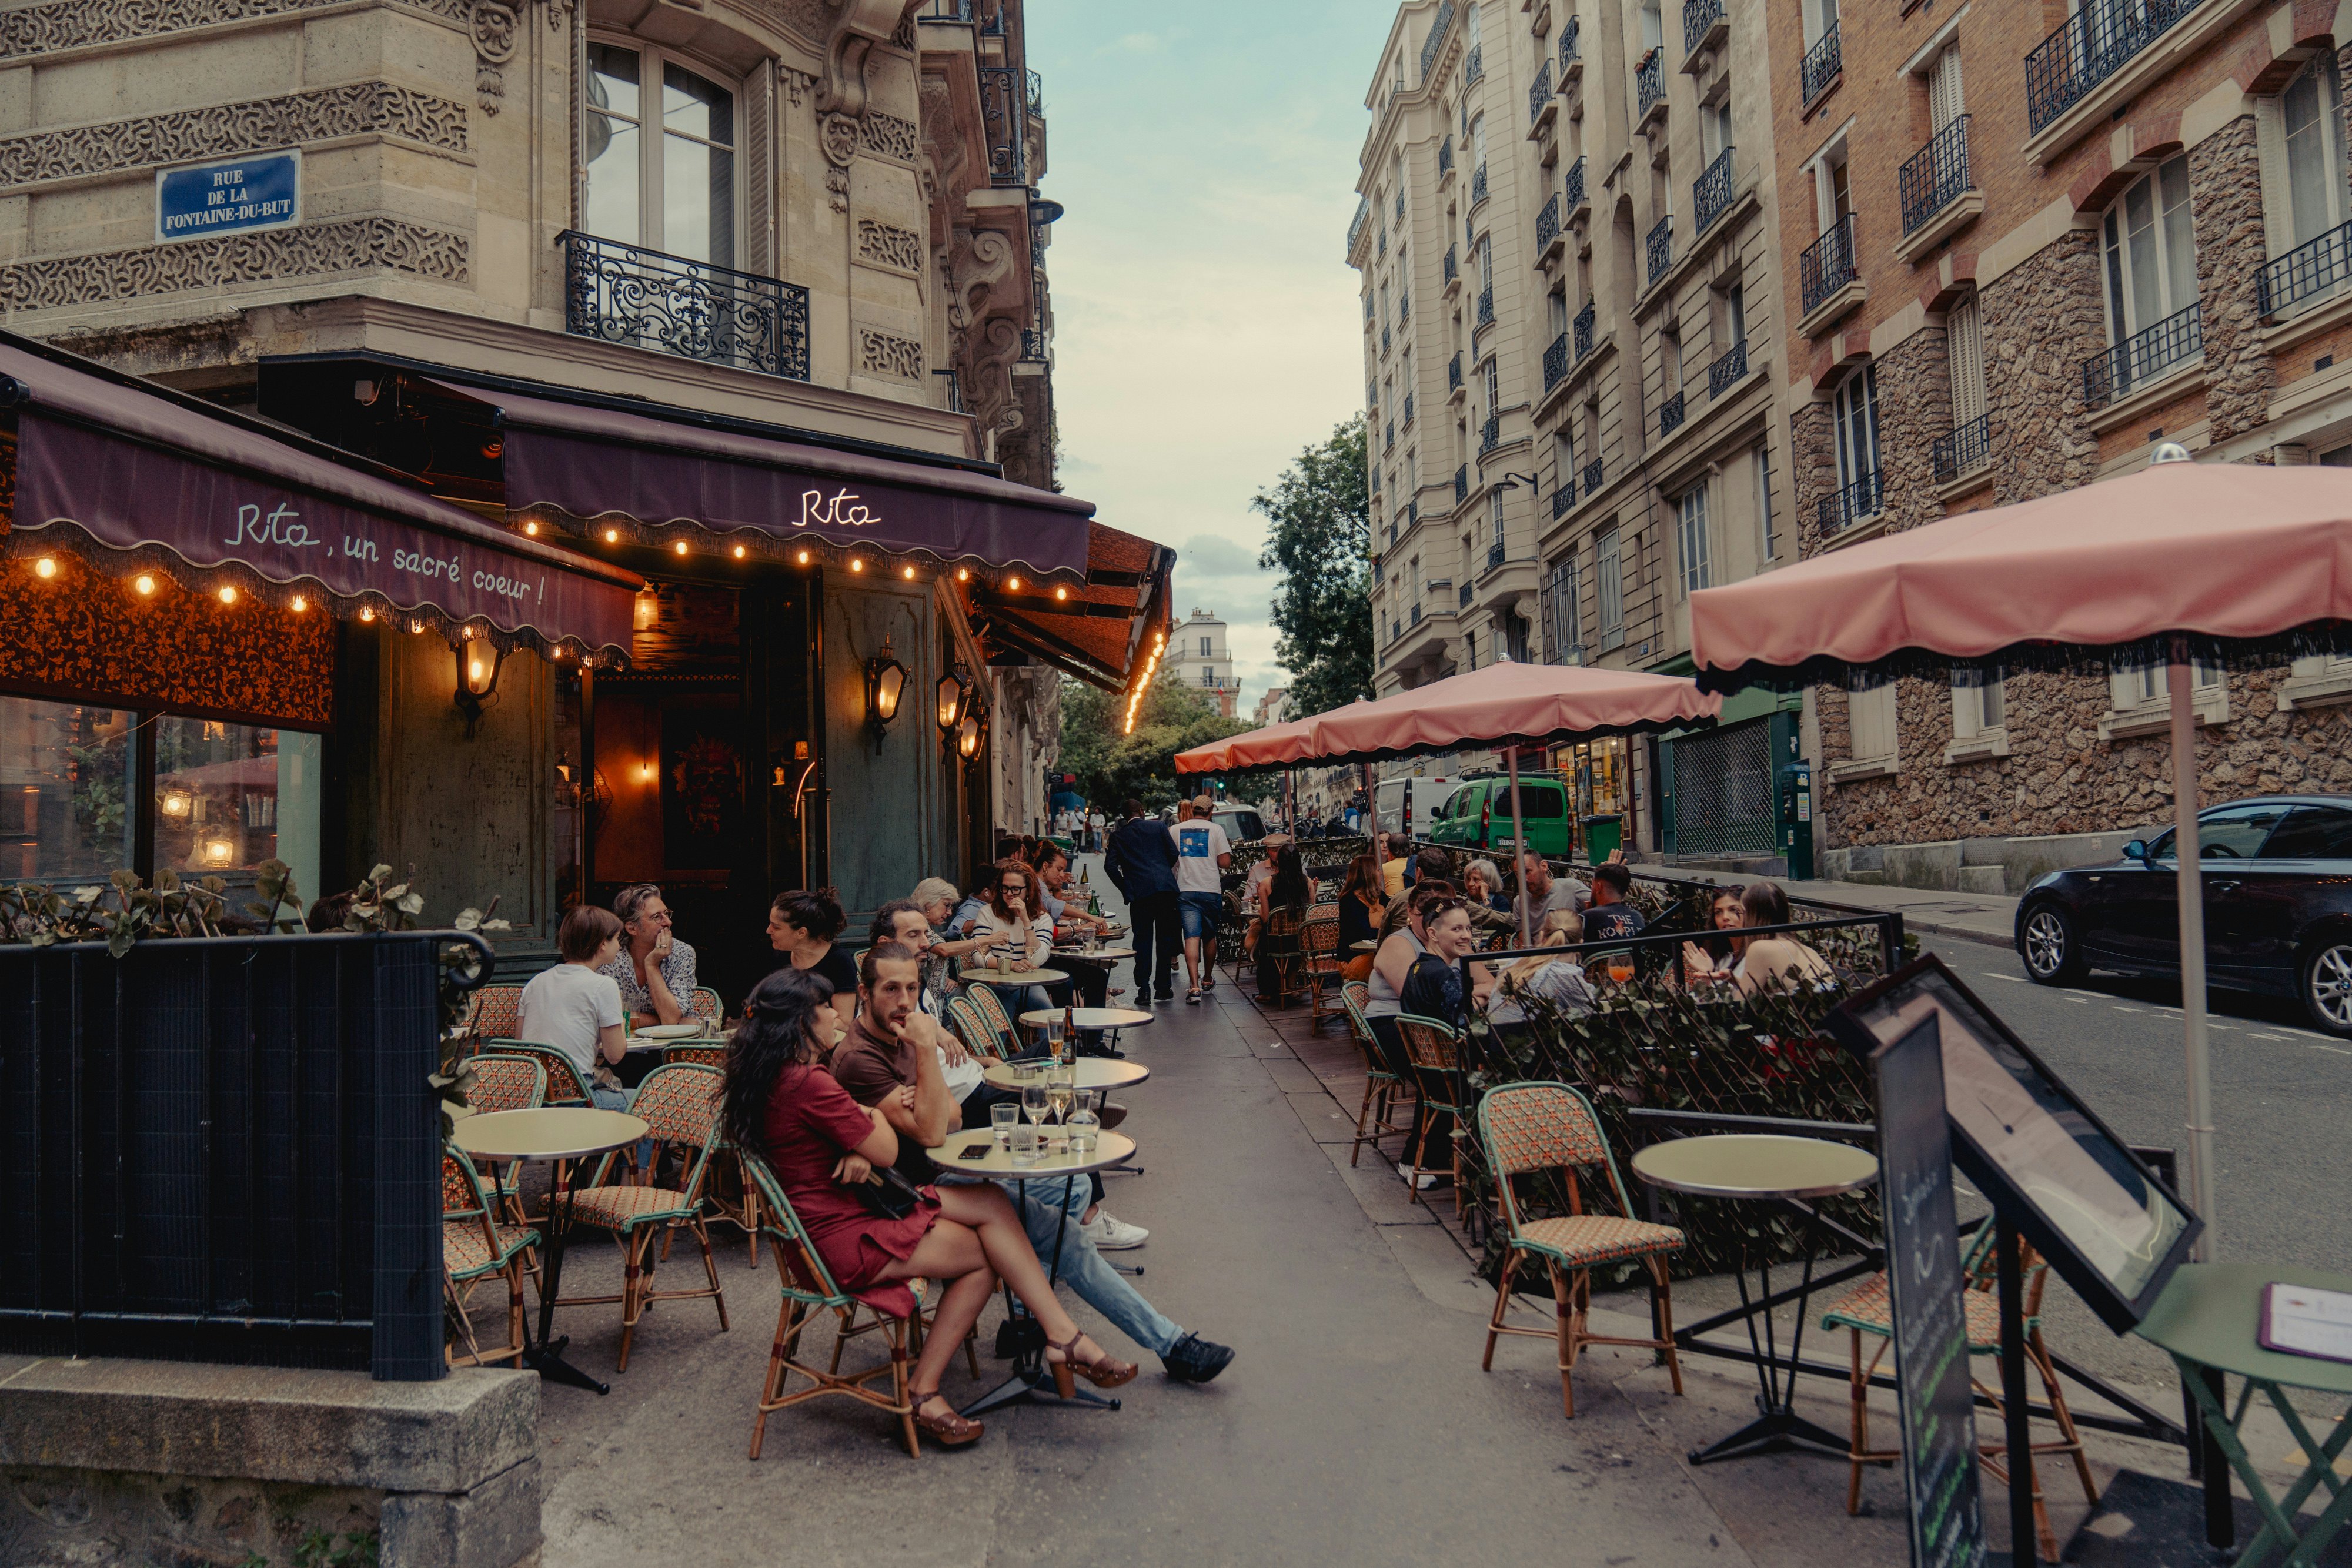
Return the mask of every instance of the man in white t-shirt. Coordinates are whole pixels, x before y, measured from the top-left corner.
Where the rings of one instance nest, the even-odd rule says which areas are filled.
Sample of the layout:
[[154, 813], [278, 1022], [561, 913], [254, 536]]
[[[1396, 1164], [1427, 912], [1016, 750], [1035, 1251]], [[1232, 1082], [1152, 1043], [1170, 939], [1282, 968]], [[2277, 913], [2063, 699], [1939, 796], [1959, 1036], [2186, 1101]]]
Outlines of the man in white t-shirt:
[[598, 1068], [619, 1063], [626, 1054], [624, 1006], [617, 980], [597, 971], [616, 961], [623, 936], [620, 920], [603, 907], [581, 905], [567, 913], [559, 927], [557, 944], [562, 962], [533, 977], [524, 988], [520, 999], [520, 1037], [527, 1042], [552, 1047], [568, 1058], [594, 1106], [614, 1110], [626, 1110], [634, 1095], [607, 1071], [598, 1083]]
[[1198, 1003], [1204, 990], [1214, 989], [1215, 934], [1224, 911], [1220, 873], [1232, 862], [1231, 848], [1227, 834], [1210, 818], [1213, 801], [1204, 794], [1190, 802], [1186, 814], [1170, 827], [1177, 850], [1176, 876], [1189, 988], [1187, 1002]]

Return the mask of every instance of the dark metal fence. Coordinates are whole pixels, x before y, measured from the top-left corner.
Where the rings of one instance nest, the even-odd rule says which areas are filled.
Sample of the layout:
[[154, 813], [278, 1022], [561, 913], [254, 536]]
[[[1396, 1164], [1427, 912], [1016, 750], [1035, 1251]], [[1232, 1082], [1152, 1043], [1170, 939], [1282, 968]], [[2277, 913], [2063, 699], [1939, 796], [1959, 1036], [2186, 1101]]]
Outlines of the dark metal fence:
[[1555, 193], [1549, 196], [1540, 211], [1536, 225], [1535, 243], [1538, 255], [1549, 248], [1552, 243], [1559, 237], [1561, 227], [1561, 206], [1559, 194]]
[[1710, 398], [1719, 397], [1728, 388], [1746, 376], [1748, 372], [1747, 345], [1744, 338], [1709, 364], [1707, 373]]
[[1722, 0], [1685, 0], [1683, 14], [1685, 56], [1695, 53], [1705, 40], [1710, 29], [1726, 18]]
[[2348, 223], [2300, 246], [2264, 266], [2259, 277], [2260, 311], [2267, 317], [2314, 298], [2332, 295], [2346, 277], [2352, 275], [2352, 223]]
[[1423, 44], [1420, 58], [1421, 81], [1426, 82], [1434, 63], [1436, 55], [1447, 35], [1455, 12], [1455, 0], [1444, 0], [1433, 20]]
[[1842, 53], [1838, 24], [1833, 21], [1821, 37], [1807, 50], [1801, 62], [1801, 105], [1809, 106], [1827, 90], [1842, 73]]
[[[10, 1088], [1, 1145], [13, 1218], [0, 1234], [0, 1352], [369, 1369], [378, 1380], [428, 1380], [444, 1375], [439, 1112], [426, 1078], [439, 1067], [442, 984], [478, 984], [492, 957], [480, 937], [446, 932], [150, 940], [115, 960], [102, 944], [0, 948], [0, 1071]], [[440, 954], [454, 943], [470, 946], [482, 963], [471, 976], [444, 971]]]
[[1685, 397], [1684, 392], [1678, 391], [1661, 403], [1659, 411], [1659, 431], [1661, 438], [1673, 434], [1685, 421]]
[[1603, 459], [1596, 455], [1585, 464], [1582, 472], [1582, 490], [1588, 497], [1597, 493], [1603, 483]]
[[1579, 362], [1593, 350], [1597, 322], [1597, 310], [1594, 303], [1589, 300], [1574, 318], [1575, 356]]
[[1823, 536], [1838, 533], [1859, 520], [1875, 516], [1884, 507], [1883, 469], [1874, 468], [1864, 471], [1856, 479], [1821, 497], [1817, 509], [1817, 524]]
[[981, 96], [981, 105], [992, 185], [1009, 187], [1028, 185], [1026, 106], [1023, 72], [1015, 68], [982, 66], [977, 68]]
[[1565, 182], [1564, 214], [1571, 217], [1578, 209], [1587, 204], [1586, 180], [1587, 162], [1586, 156], [1580, 156], [1570, 166]]
[[1553, 97], [1552, 68], [1551, 61], [1547, 55], [1540, 66], [1536, 78], [1530, 86], [1528, 95], [1528, 109], [1531, 126], [1539, 120], [1543, 111]]
[[1696, 233], [1703, 235], [1732, 204], [1736, 190], [1733, 169], [1734, 148], [1727, 145], [1694, 182], [1694, 206], [1696, 217]]
[[1670, 213], [1662, 216], [1648, 233], [1645, 243], [1648, 284], [1655, 285], [1671, 267], [1673, 253], [1673, 218]]
[[2201, 353], [2201, 311], [2199, 304], [2194, 304], [2143, 329], [2083, 363], [2084, 392], [2087, 409], [2095, 410], [2128, 394], [2137, 387]]
[[1570, 338], [1564, 331], [1548, 346], [1542, 357], [1543, 382], [1544, 391], [1549, 394], [1566, 376], [1570, 362]]
[[1989, 414], [1984, 414], [1960, 424], [1946, 435], [1935, 439], [1930, 449], [1933, 470], [1937, 482], [1945, 484], [1980, 465], [1989, 459], [1990, 435]]
[[1801, 294], [1803, 312], [1808, 315], [1856, 277], [1855, 216], [1850, 212], [1825, 231], [1801, 254]]
[[1902, 166], [1898, 177], [1904, 235], [1911, 235], [1970, 187], [1969, 132], [1970, 116], [1963, 113], [1951, 120]]
[[2039, 133], [2196, 7], [2201, 0], [2090, 0], [2028, 55], [2024, 61], [2031, 132]]
[[1482, 455], [1499, 444], [1500, 434], [1499, 413], [1487, 415], [1481, 426], [1479, 451]]
[[570, 333], [797, 380], [809, 380], [809, 291], [805, 287], [568, 230], [560, 237], [566, 257], [566, 330]]
[[1663, 99], [1662, 51], [1654, 47], [1636, 64], [1637, 115], [1645, 117], [1652, 107]]

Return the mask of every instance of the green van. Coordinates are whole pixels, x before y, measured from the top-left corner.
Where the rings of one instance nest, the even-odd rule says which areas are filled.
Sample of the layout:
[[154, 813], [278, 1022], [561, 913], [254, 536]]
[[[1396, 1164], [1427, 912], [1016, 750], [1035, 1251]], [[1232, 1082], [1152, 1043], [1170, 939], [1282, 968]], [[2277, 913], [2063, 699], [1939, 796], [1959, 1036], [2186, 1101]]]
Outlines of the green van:
[[[1508, 777], [1501, 774], [1480, 775], [1465, 779], [1444, 803], [1428, 836], [1438, 844], [1510, 852], [1513, 834]], [[1573, 852], [1573, 823], [1570, 813], [1568, 781], [1558, 772], [1522, 771], [1519, 781], [1521, 819], [1529, 846], [1549, 859], [1567, 859]]]

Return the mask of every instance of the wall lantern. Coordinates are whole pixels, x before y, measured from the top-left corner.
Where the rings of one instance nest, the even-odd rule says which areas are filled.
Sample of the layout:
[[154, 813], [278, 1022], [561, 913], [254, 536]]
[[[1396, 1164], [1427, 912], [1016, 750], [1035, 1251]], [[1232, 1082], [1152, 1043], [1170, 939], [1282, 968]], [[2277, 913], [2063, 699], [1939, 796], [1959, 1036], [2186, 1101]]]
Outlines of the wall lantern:
[[473, 628], [467, 627], [455, 649], [457, 677], [453, 702], [465, 718], [465, 736], [473, 739], [477, 726], [496, 688], [506, 653], [483, 638], [477, 637]]
[[659, 602], [657, 591], [649, 582], [634, 600], [633, 631], [647, 631], [655, 628], [659, 619]]
[[981, 712], [975, 711], [965, 714], [957, 727], [955, 743], [958, 757], [968, 762], [977, 758], [981, 750], [986, 730], [985, 717]]
[[959, 662], [949, 673], [941, 676], [936, 686], [937, 704], [936, 722], [942, 734], [943, 740], [952, 736], [964, 714], [971, 695], [968, 669]]
[[865, 674], [867, 720], [875, 734], [879, 756], [882, 734], [897, 716], [908, 677], [907, 668], [894, 658], [890, 638], [886, 633], [885, 646], [879, 654], [866, 661]]

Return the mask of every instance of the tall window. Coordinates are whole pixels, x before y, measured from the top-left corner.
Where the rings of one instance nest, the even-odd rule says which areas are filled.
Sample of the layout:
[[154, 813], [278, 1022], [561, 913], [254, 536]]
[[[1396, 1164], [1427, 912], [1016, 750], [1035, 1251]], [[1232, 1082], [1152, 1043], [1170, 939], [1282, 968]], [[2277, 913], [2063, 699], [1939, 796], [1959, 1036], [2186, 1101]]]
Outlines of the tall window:
[[1499, 414], [1499, 362], [1497, 357], [1490, 357], [1486, 363], [1484, 374], [1485, 413], [1490, 419]]
[[1890, 680], [1882, 684], [1854, 684], [1849, 690], [1850, 757], [1854, 762], [1880, 762], [1891, 765], [1897, 756], [1897, 685]]
[[1685, 594], [1711, 586], [1706, 484], [1703, 482], [1684, 495], [1679, 503], [1678, 533], [1682, 587]]
[[1660, 340], [1660, 365], [1663, 395], [1670, 397], [1683, 387], [1684, 380], [1683, 352], [1678, 323], [1671, 323], [1662, 333]]
[[2287, 225], [2281, 251], [2305, 244], [2340, 225], [2344, 216], [2344, 185], [2337, 74], [2334, 57], [2324, 53], [2311, 62], [2283, 93], [2280, 105], [2286, 172]]
[[1548, 632], [1549, 663], [1559, 664], [1580, 663], [1581, 650], [1578, 576], [1575, 552], [1571, 549], [1552, 565], [1546, 582], [1550, 621]]
[[1816, 198], [1819, 232], [1826, 233], [1852, 213], [1853, 204], [1847, 145], [1842, 141], [1822, 154], [1816, 165]]
[[1760, 559], [1768, 562], [1775, 558], [1777, 550], [1775, 518], [1773, 507], [1772, 475], [1769, 444], [1757, 447], [1755, 463], [1758, 491], [1758, 507], [1760, 528]]
[[1640, 41], [1644, 53], [1657, 48], [1663, 44], [1664, 33], [1659, 0], [1643, 0], [1639, 14]]
[[1978, 297], [1971, 293], [1951, 310], [1948, 318], [1948, 358], [1954, 427], [1958, 430], [1984, 415], [1988, 407], [1983, 364], [1981, 319]]
[[1980, 669], [1955, 666], [1952, 675], [1953, 734], [1957, 742], [1974, 739], [2005, 726], [2005, 685], [2000, 674]]
[[1625, 639], [1621, 529], [1612, 527], [1597, 537], [1595, 545], [1598, 633], [1601, 648], [1605, 651], [1621, 645]]
[[1959, 46], [1956, 42], [1940, 52], [1927, 73], [1931, 129], [1938, 133], [1965, 112], [1961, 76], [1961, 58]]
[[1500, 550], [1506, 546], [1504, 501], [1502, 489], [1498, 488], [1489, 493], [1490, 549]]
[[1717, 157], [1734, 145], [1731, 101], [1727, 92], [1714, 104], [1702, 106], [1700, 112], [1701, 152], [1703, 165], [1712, 163]]
[[1721, 308], [1715, 319], [1720, 330], [1714, 345], [1715, 351], [1719, 357], [1745, 341], [1744, 287], [1739, 283], [1734, 283], [1719, 295]]
[[598, 236], [725, 267], [737, 265], [734, 93], [654, 48], [592, 42], [586, 110], [584, 227]]
[[1480, 290], [1482, 294], [1491, 293], [1494, 286], [1494, 275], [1492, 240], [1489, 235], [1477, 245], [1476, 249]]
[[2104, 216], [2102, 229], [2107, 294], [2109, 341], [2117, 342], [2198, 303], [2196, 260], [2186, 156], [2174, 157], [2131, 185]]
[[1210, 657], [1213, 653], [1213, 643], [1211, 637], [1205, 635], [1199, 638], [1199, 653], [1202, 657]]
[[1833, 407], [1839, 484], [1847, 491], [1852, 517], [1874, 515], [1880, 509], [1878, 498], [1880, 462], [1878, 410], [1875, 393], [1874, 365], [1866, 364], [1848, 377], [1836, 392]]
[[1803, 0], [1801, 10], [1808, 47], [1838, 23], [1838, 0]]

